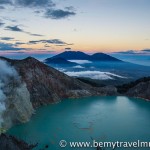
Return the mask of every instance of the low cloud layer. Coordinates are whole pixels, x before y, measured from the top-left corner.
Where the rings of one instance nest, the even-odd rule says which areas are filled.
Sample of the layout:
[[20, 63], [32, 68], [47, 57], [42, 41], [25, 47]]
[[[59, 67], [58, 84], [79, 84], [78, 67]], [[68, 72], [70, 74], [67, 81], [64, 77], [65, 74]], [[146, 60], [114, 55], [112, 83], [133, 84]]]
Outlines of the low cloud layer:
[[50, 0], [1, 0], [0, 3], [2, 5], [10, 5], [15, 6], [30, 7], [38, 7], [39, 8], [44, 7], [48, 7], [55, 6], [55, 4]]
[[29, 41], [29, 44], [36, 44], [41, 43], [54, 44], [67, 45], [69, 45], [67, 43], [59, 39], [51, 39], [49, 40], [41, 40]]
[[15, 47], [15, 45], [10, 43], [6, 43], [0, 42], [0, 51], [13, 51], [24, 50], [28, 50], [25, 48], [21, 48]]
[[79, 77], [84, 77], [93, 79], [104, 80], [113, 80], [115, 77], [120, 78], [127, 78], [116, 74], [115, 74], [108, 72], [94, 71], [82, 71], [78, 72], [72, 71], [68, 71], [64, 72], [64, 73], [70, 76]]
[[15, 39], [12, 37], [1, 37], [0, 39], [4, 41], [10, 41]]
[[1, 6], [0, 5], [0, 10], [6, 9], [4, 8], [6, 7]]
[[6, 23], [3, 23], [0, 19], [0, 27], [1, 27]]
[[17, 32], [21, 32], [32, 36], [42, 36], [44, 35], [30, 33], [30, 32], [25, 31], [18, 26], [17, 25], [15, 26], [6, 26], [5, 29], [6, 30]]
[[67, 61], [74, 62], [80, 64], [86, 64], [93, 63], [91, 61], [87, 60], [69, 60]]
[[76, 65], [78, 66], [74, 66], [73, 68], [80, 69], [86, 68], [80, 65]]
[[56, 9], [56, 3], [53, 2], [55, 1], [49, 0], [0, 0], [0, 8], [4, 8], [4, 5], [8, 5], [13, 6], [16, 8], [20, 7], [25, 8], [33, 8], [37, 10], [33, 11], [37, 14], [42, 14], [40, 13], [44, 14], [42, 16], [46, 18], [57, 19], [59, 19], [68, 18], [68, 17], [76, 15], [75, 10], [72, 6], [68, 6], [63, 9]]
[[141, 50], [130, 50], [126, 51], [116, 52], [114, 53], [121, 54], [150, 54], [150, 49], [145, 49]]
[[0, 3], [0, 4], [4, 5], [5, 4], [12, 4], [12, 1], [10, 0], [1, 0]]
[[4, 29], [11, 31], [20, 32], [24, 32], [22, 29], [17, 26], [6, 26], [6, 28]]
[[[59, 39], [54, 39], [44, 40], [40, 40], [25, 42], [19, 42], [19, 41], [13, 44], [14, 43], [9, 43], [5, 41], [17, 41], [12, 37], [1, 37], [0, 40], [2, 40], [2, 42], [0, 42], [0, 51], [12, 51], [10, 52], [17, 51], [25, 50], [28, 51], [32, 49], [30, 48], [26, 48], [22, 47], [23, 44], [28, 45], [32, 45], [42, 43], [45, 45], [43, 46], [47, 48], [52, 47], [49, 45], [65, 45], [63, 46], [69, 45], [69, 44]], [[41, 51], [46, 49], [37, 49], [35, 50], [39, 50]]]
[[72, 11], [67, 10], [63, 10], [59, 9], [58, 10], [48, 9], [45, 13], [45, 17], [47, 18], [56, 19], [60, 19], [65, 18], [76, 15], [76, 13]]

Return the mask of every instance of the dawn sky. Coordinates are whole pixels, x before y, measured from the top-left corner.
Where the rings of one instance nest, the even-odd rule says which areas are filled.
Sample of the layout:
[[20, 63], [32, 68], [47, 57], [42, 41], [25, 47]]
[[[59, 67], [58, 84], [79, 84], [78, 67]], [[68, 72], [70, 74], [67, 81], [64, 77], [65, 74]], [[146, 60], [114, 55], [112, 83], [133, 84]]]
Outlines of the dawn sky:
[[62, 51], [66, 48], [70, 48], [74, 50], [80, 50], [88, 52], [113, 52], [131, 50], [135, 50], [150, 49], [150, 0], [52, 0], [0, 0], [0, 54], [4, 53], [27, 52], [37, 53], [58, 52]]

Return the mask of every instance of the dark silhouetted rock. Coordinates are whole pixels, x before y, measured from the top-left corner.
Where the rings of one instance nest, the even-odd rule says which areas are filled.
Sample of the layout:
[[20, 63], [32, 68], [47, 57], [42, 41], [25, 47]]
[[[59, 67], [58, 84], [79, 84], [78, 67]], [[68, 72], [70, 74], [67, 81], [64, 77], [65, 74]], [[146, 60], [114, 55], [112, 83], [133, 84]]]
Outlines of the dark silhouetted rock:
[[35, 145], [30, 145], [23, 141], [16, 138], [15, 137], [4, 134], [1, 134], [0, 137], [0, 150], [31, 150], [37, 146]]
[[[70, 77], [65, 74], [60, 72], [53, 68], [48, 66], [37, 60], [31, 57], [21, 60], [14, 60], [2, 58], [1, 59], [5, 60], [10, 63], [10, 65], [14, 66], [18, 73], [26, 84], [28, 90], [30, 94], [30, 99], [32, 103], [34, 108], [36, 108], [42, 105], [46, 105], [52, 103], [56, 103], [60, 101], [64, 98], [74, 98], [91, 96], [100, 95], [107, 95], [107, 93], [110, 93], [108, 87], [106, 91], [100, 88], [95, 88], [74, 78]], [[115, 87], [113, 87], [113, 88], [115, 92]], [[112, 88], [111, 86], [111, 90], [112, 92]]]
[[128, 83], [130, 84], [125, 84], [121, 86], [118, 86], [117, 88], [119, 93], [123, 94], [121, 95], [125, 95], [127, 96], [141, 98], [145, 99], [150, 100], [150, 77], [147, 77], [139, 79], [134, 82]]
[[74, 66], [79, 65], [77, 63], [71, 62], [63, 58], [49, 58], [44, 61], [46, 64], [50, 64], [61, 65]]

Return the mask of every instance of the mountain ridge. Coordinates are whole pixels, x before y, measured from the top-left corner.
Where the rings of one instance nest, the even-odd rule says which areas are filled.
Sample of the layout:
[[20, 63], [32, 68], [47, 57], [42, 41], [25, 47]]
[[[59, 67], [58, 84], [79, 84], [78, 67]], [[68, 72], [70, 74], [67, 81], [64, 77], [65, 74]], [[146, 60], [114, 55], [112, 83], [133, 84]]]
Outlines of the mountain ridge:
[[91, 56], [92, 60], [96, 60], [94, 61], [98, 60], [99, 62], [99, 60], [104, 61], [120, 61], [120, 62], [122, 61], [116, 58], [111, 56], [104, 53], [96, 53], [92, 55]]
[[30, 145], [24, 141], [17, 138], [16, 137], [5, 134], [1, 134], [0, 137], [0, 146], [1, 150], [31, 150], [37, 146], [37, 144], [31, 145], [30, 143]]
[[77, 63], [73, 62], [71, 62], [63, 58], [59, 57], [57, 58], [49, 58], [45, 59], [44, 63], [49, 64], [56, 64], [61, 65], [59, 64], [63, 65], [74, 66], [79, 65]]
[[127, 83], [129, 84], [124, 84], [120, 86], [117, 86], [117, 89], [118, 93], [131, 97], [140, 98], [145, 99], [150, 101], [150, 77], [144, 77], [142, 78], [141, 78], [133, 82]]
[[90, 58], [89, 55], [79, 51], [66, 51], [64, 52], [63, 52], [52, 57], [53, 58], [62, 58], [68, 60], [74, 60], [72, 59], [77, 60], [85, 60], [83, 59], [88, 60]]
[[122, 61], [116, 58], [104, 53], [96, 53], [92, 55], [89, 55], [83, 52], [77, 51], [67, 51], [63, 52], [52, 57], [50, 58], [62, 58], [68, 60], [82, 60], [97, 61], [115, 61], [122, 62]]
[[[91, 86], [65, 74], [31, 57], [26, 58], [22, 60], [14, 60], [2, 57], [0, 59], [9, 64], [9, 68], [13, 66], [12, 70], [16, 69], [18, 76], [17, 78], [13, 77], [7, 78], [7, 84], [3, 87], [6, 97], [5, 101], [6, 103], [6, 109], [4, 112], [3, 118], [4, 122], [2, 127], [7, 129], [16, 124], [29, 121], [30, 118], [37, 108], [44, 105], [61, 102], [62, 99], [69, 98], [74, 98], [94, 96], [103, 95], [103, 96], [108, 95], [113, 95], [117, 91], [115, 87], [110, 87], [96, 88]], [[19, 88], [22, 87], [22, 90]], [[6, 119], [9, 118], [9, 122], [8, 119]]]

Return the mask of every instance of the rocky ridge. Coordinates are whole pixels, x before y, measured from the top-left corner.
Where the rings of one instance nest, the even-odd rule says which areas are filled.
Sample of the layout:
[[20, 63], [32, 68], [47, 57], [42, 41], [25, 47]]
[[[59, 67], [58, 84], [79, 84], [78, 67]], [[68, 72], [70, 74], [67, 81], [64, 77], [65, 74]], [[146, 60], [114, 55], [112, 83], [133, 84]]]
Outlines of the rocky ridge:
[[128, 84], [123, 84], [125, 85], [119, 86], [117, 88], [119, 93], [121, 93], [123, 95], [131, 97], [140, 98], [148, 100], [150, 100], [150, 77], [145, 77], [143, 78], [142, 78]]
[[[99, 88], [93, 87], [74, 78], [68, 76], [63, 73], [60, 72], [53, 68], [48, 66], [37, 60], [31, 57], [21, 60], [13, 60], [2, 57], [0, 59], [7, 62], [9, 65], [15, 68], [19, 76], [19, 80], [14, 78], [10, 80], [9, 79], [9, 84], [5, 85], [4, 91], [7, 96], [6, 103], [7, 101], [6, 109], [3, 114], [3, 127], [8, 128], [15, 124], [25, 122], [29, 120], [35, 109], [43, 105], [60, 102], [62, 99], [67, 98], [75, 98], [92, 96], [101, 95], [99, 96], [112, 95], [116, 95], [117, 91], [115, 87], [105, 87]], [[19, 118], [17, 117], [20, 116]]]
[[16, 138], [15, 137], [4, 134], [1, 134], [0, 137], [0, 149], [3, 150], [31, 150], [35, 147], [37, 146], [35, 145], [30, 145], [23, 141]]

